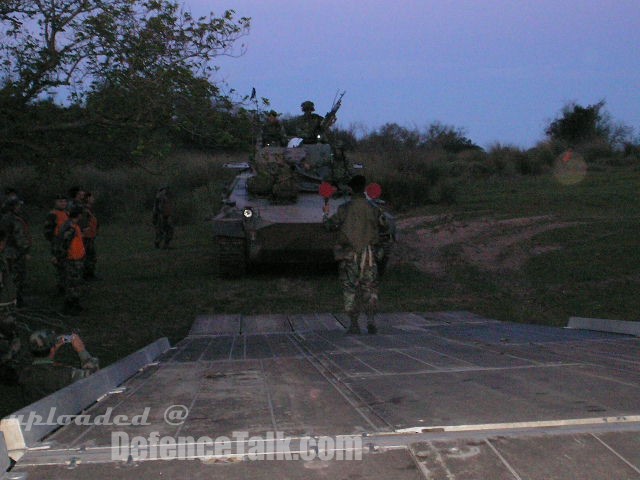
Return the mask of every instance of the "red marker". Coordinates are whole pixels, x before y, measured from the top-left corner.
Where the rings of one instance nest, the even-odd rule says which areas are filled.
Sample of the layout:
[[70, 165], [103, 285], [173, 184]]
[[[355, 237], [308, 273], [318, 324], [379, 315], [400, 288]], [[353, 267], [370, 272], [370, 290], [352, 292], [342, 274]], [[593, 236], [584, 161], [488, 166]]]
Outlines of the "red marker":
[[324, 215], [328, 215], [329, 210], [328, 203], [329, 200], [337, 190], [336, 187], [327, 182], [322, 182], [319, 187], [319, 193], [324, 199], [324, 204], [323, 209]]
[[381, 194], [381, 186], [377, 183], [373, 182], [375, 183], [371, 183], [366, 187], [365, 192], [370, 199], [375, 199], [380, 198]]
[[327, 182], [322, 182], [319, 187], [319, 194], [325, 199], [325, 203], [336, 193], [337, 189], [336, 187]]

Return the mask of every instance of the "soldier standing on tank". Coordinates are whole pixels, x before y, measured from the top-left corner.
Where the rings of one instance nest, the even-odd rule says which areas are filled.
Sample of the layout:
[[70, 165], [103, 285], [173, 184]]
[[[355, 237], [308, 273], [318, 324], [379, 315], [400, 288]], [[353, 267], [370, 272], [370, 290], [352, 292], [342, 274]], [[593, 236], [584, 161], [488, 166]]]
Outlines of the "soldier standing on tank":
[[163, 248], [168, 249], [174, 233], [173, 220], [173, 203], [168, 185], [158, 189], [154, 202], [153, 211], [153, 224], [155, 228], [155, 248], [160, 248], [163, 243]]
[[[62, 227], [68, 220], [69, 218], [67, 210], [68, 202], [67, 198], [63, 195], [57, 195], [54, 202], [54, 207], [49, 213], [45, 219], [43, 231], [46, 240], [50, 242], [52, 256], [54, 253], [54, 242]], [[63, 265], [54, 263], [57, 285], [57, 293], [61, 295], [64, 291], [64, 276]]]
[[338, 243], [334, 251], [339, 262], [340, 278], [342, 284], [345, 310], [350, 320], [350, 324], [347, 334], [360, 334], [358, 319], [360, 311], [359, 296], [367, 316], [367, 331], [374, 335], [377, 331], [374, 318], [378, 300], [378, 273], [375, 255], [380, 241], [380, 231], [387, 228], [387, 221], [382, 211], [368, 200], [365, 195], [366, 178], [361, 175], [355, 175], [348, 184], [353, 194], [350, 201], [340, 206], [335, 214], [329, 218], [329, 203], [323, 206], [323, 219], [326, 227], [330, 230], [339, 230]]
[[271, 146], [276, 147], [283, 147], [287, 145], [287, 136], [283, 125], [278, 118], [280, 114], [273, 110], [270, 110], [267, 115], [266, 122], [262, 127], [261, 136], [261, 142], [263, 147]]
[[[22, 369], [19, 376], [19, 382], [21, 386], [24, 400], [28, 405], [74, 382], [87, 377], [99, 369], [99, 360], [88, 353], [82, 340], [78, 334], [64, 335], [58, 335], [50, 330], [40, 330], [31, 334], [29, 341], [30, 349], [33, 356], [32, 364]], [[65, 343], [69, 343], [78, 355], [80, 362], [80, 368], [55, 362], [55, 356], [57, 352]]]
[[303, 115], [297, 118], [297, 136], [301, 138], [305, 144], [325, 143], [326, 141], [324, 122], [324, 118], [320, 115], [314, 113], [315, 109], [314, 103], [310, 101], [304, 101], [301, 105]]
[[79, 223], [83, 214], [83, 208], [76, 206], [69, 213], [69, 220], [61, 227], [60, 232], [56, 238], [54, 250], [54, 263], [63, 266], [65, 282], [65, 295], [64, 312], [70, 314], [75, 315], [84, 310], [80, 303], [80, 290], [83, 283], [83, 277], [85, 252], [81, 229]]
[[13, 197], [5, 202], [5, 212], [0, 222], [0, 229], [3, 229], [7, 235], [5, 255], [13, 280], [16, 290], [16, 306], [19, 308], [24, 305], [24, 294], [26, 286], [27, 272], [27, 262], [30, 258], [29, 254], [32, 242], [29, 230], [29, 226], [22, 212], [22, 208], [23, 202], [17, 197]]

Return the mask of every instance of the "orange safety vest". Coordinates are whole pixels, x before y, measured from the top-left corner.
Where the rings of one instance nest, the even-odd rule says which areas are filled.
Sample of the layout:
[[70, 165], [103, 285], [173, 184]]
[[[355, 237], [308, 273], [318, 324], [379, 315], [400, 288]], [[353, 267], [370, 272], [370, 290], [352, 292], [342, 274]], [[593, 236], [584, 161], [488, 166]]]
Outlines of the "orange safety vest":
[[77, 261], [84, 259], [86, 254], [82, 237], [82, 233], [80, 228], [77, 224], [73, 226], [75, 232], [74, 236], [70, 244], [67, 259]]
[[52, 213], [54, 213], [56, 217], [56, 225], [54, 231], [54, 236], [58, 235], [62, 226], [69, 219], [68, 214], [65, 210], [62, 210], [54, 209]]

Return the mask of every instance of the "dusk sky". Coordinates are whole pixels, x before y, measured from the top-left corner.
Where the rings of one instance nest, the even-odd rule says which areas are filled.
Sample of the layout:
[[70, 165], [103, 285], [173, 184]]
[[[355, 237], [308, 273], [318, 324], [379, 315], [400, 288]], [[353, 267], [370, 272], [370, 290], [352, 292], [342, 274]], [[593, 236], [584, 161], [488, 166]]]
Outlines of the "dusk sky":
[[636, 134], [640, 133], [640, 5], [638, 0], [393, 0], [315, 0], [185, 0], [185, 6], [198, 14], [234, 9], [238, 15], [252, 17], [251, 32], [242, 40], [248, 51], [238, 58], [219, 58], [219, 77], [242, 94], [249, 94], [254, 86], [259, 96], [270, 98], [273, 108], [282, 113], [298, 114], [302, 100], [313, 100], [319, 114], [326, 114], [338, 90], [346, 90], [338, 124], [344, 128], [356, 123], [371, 131], [389, 121], [420, 130], [435, 121], [463, 128], [469, 138], [484, 148], [495, 142], [529, 148], [544, 137], [545, 126], [572, 100], [584, 106], [603, 100], [613, 119], [633, 127]]

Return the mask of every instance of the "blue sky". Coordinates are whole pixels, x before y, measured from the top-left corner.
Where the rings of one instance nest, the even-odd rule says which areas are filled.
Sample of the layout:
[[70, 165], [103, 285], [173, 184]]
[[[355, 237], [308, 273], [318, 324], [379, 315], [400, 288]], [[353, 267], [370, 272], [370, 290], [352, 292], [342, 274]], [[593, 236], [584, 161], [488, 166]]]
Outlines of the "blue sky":
[[529, 148], [544, 137], [544, 128], [570, 100], [586, 106], [604, 99], [611, 117], [640, 131], [640, 5], [637, 0], [395, 0], [316, 0], [185, 0], [185, 6], [197, 14], [235, 9], [238, 15], [252, 17], [251, 32], [243, 40], [247, 53], [237, 58], [220, 57], [218, 77], [240, 92], [248, 94], [254, 86], [259, 96], [268, 97], [276, 110], [297, 115], [302, 100], [314, 100], [318, 113], [326, 114], [338, 89], [347, 91], [339, 116], [339, 126], [358, 125], [368, 131], [388, 122], [421, 129], [435, 121], [462, 128], [473, 141], [484, 147], [496, 142]]

